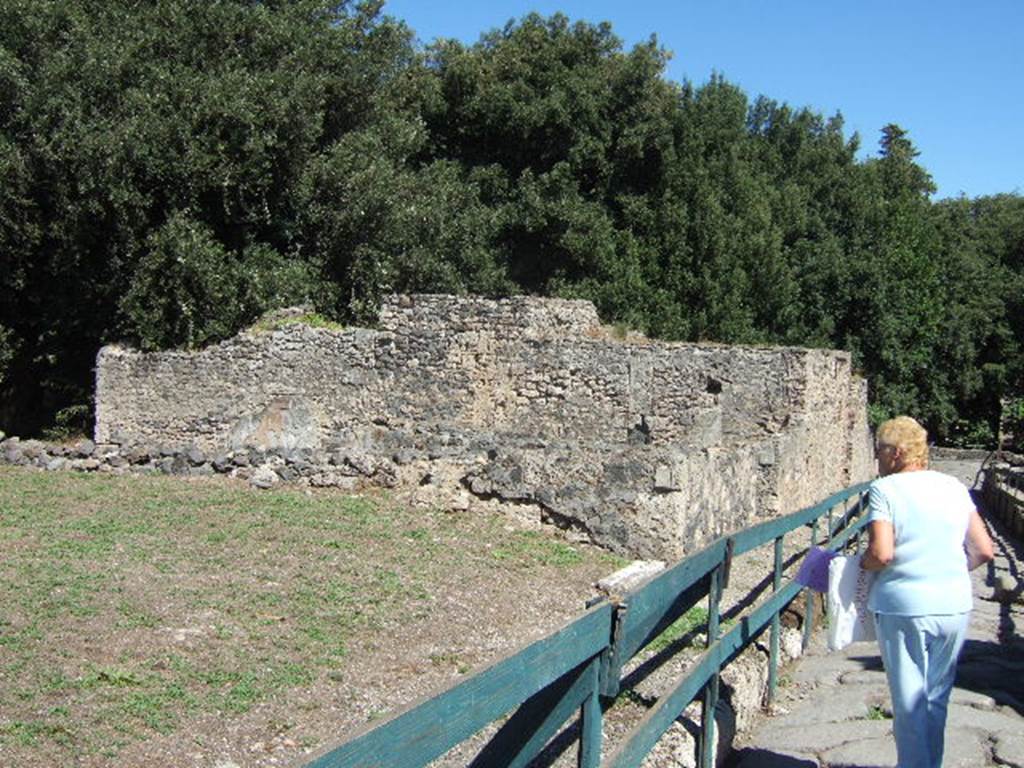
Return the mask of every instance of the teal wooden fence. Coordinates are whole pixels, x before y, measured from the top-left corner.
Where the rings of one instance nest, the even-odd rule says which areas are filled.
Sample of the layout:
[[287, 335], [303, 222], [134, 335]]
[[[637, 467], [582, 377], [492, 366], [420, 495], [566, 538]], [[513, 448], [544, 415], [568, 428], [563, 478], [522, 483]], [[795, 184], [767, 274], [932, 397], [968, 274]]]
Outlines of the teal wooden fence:
[[[482, 669], [455, 686], [411, 706], [327, 750], [306, 764], [306, 768], [421, 768], [502, 717], [508, 717], [470, 764], [473, 768], [521, 767], [533, 761], [553, 737], [564, 731], [578, 715], [578, 766], [620, 768], [637, 766], [689, 704], [701, 696], [703, 716], [699, 745], [701, 765], [707, 768], [713, 764], [714, 718], [721, 670], [766, 630], [770, 631], [769, 697], [774, 694], [778, 661], [780, 612], [798, 596], [801, 587], [791, 580], [783, 584], [783, 548], [785, 535], [809, 531], [808, 543], [838, 549], [859, 533], [865, 525], [866, 483], [842, 490], [808, 509], [762, 523], [717, 540], [642, 584], [615, 604], [600, 603], [555, 632]], [[707, 599], [706, 650], [624, 739], [601, 761], [603, 707], [619, 693], [624, 665], [688, 610]], [[734, 557], [770, 543], [774, 549], [772, 595], [722, 633], [720, 625], [720, 603]], [[812, 622], [804, 621], [804, 641], [808, 640]], [[810, 592], [806, 615], [812, 615]]]

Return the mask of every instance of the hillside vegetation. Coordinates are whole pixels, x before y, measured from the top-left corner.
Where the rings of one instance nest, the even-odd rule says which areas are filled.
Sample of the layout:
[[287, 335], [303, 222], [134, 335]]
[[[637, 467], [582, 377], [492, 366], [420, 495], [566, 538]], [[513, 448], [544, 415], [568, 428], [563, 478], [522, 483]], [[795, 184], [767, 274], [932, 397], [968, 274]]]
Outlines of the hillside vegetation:
[[626, 51], [608, 25], [533, 15], [485, 34], [473, 46], [443, 39], [420, 50], [403, 22], [382, 15], [379, 3], [75, 0], [0, 0], [0, 428], [21, 433], [87, 424], [93, 360], [100, 343], [124, 340], [148, 349], [198, 346], [229, 336], [269, 309], [304, 301], [335, 322], [372, 323], [380, 296], [393, 291], [472, 292], [494, 297], [522, 293], [591, 299], [604, 319], [666, 339], [840, 347], [849, 350], [869, 381], [873, 418], [906, 411], [923, 419], [939, 441], [990, 445], [1000, 416], [1000, 399], [1019, 402], [1024, 364], [1024, 199], [1016, 195], [933, 201], [934, 187], [905, 127], [881, 126], [878, 153], [858, 160], [860, 137], [845, 133], [843, 119], [749, 95], [719, 76], [702, 85], [665, 79], [666, 54], [655, 39]]

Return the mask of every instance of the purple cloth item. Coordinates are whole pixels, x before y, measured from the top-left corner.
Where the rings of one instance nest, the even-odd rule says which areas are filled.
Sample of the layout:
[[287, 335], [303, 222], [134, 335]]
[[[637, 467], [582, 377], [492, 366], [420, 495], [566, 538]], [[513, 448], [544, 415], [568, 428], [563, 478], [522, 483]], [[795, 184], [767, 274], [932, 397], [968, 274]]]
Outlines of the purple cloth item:
[[815, 591], [824, 593], [828, 591], [829, 579], [829, 563], [836, 554], [828, 550], [812, 546], [805, 557], [795, 578], [796, 582]]

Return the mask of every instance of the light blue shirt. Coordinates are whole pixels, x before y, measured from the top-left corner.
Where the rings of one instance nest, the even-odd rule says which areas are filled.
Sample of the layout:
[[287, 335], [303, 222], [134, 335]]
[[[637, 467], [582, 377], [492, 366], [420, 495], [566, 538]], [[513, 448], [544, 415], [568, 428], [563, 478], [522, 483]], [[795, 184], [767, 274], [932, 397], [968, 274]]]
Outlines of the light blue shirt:
[[964, 546], [969, 519], [974, 506], [966, 487], [955, 478], [935, 471], [925, 470], [898, 473], [874, 480], [869, 489], [869, 521], [888, 521], [894, 526], [894, 559], [878, 573], [868, 600], [869, 609], [879, 613], [909, 616], [946, 615], [967, 612], [972, 608], [971, 585]]

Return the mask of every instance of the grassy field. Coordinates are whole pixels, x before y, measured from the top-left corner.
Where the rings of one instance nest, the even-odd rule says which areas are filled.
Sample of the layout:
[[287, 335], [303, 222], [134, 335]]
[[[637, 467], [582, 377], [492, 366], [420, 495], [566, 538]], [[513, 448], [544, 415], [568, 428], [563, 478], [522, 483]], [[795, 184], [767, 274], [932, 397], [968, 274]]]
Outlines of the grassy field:
[[302, 729], [303, 711], [313, 712], [337, 681], [356, 679], [379, 654], [401, 655], [404, 637], [415, 637], [430, 664], [463, 673], [481, 661], [469, 642], [445, 643], [445, 606], [460, 606], [472, 614], [476, 600], [490, 606], [522, 600], [545, 584], [558, 583], [571, 594], [621, 564], [616, 558], [533, 530], [522, 530], [493, 515], [412, 510], [380, 495], [353, 496], [301, 490], [258, 491], [221, 479], [193, 481], [162, 477], [91, 475], [0, 468], [0, 765], [44, 765], [74, 757], [77, 765], [113, 765], [138, 743], [163, 738], [169, 748], [186, 743], [197, 751], [191, 764], [218, 764], [212, 736], [204, 736], [204, 723], [238, 720], [239, 745], [272, 727], [259, 718], [282, 718], [286, 707], [295, 749], [314, 747], [323, 736]]

